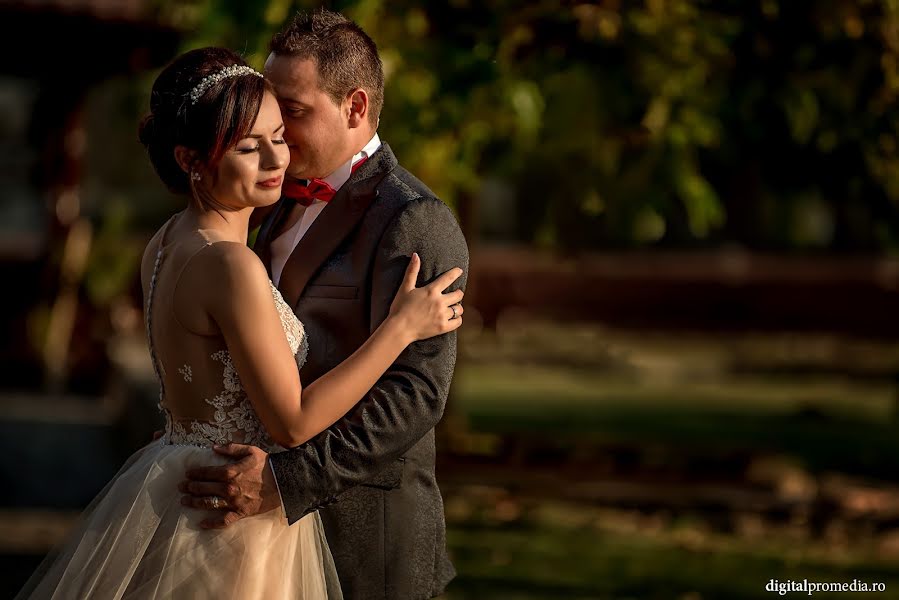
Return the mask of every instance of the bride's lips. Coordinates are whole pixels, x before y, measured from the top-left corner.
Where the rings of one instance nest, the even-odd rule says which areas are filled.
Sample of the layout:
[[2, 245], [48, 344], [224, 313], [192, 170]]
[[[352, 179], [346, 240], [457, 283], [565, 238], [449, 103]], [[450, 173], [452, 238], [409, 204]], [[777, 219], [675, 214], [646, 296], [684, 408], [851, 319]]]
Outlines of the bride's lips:
[[257, 185], [266, 188], [273, 188], [278, 187], [281, 185], [283, 177], [282, 176], [278, 176], [273, 178], [258, 182], [257, 181]]

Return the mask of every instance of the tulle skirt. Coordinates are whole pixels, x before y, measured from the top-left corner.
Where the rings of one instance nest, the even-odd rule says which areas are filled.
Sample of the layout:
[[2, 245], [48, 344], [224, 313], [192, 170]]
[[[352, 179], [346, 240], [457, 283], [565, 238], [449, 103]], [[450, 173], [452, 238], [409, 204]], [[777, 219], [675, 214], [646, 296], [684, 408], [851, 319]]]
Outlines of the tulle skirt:
[[341, 597], [335, 571], [318, 515], [314, 512], [288, 527], [282, 508], [246, 518], [223, 530], [202, 530], [198, 524], [208, 513], [182, 506], [177, 486], [191, 467], [224, 464], [228, 461], [207, 448], [163, 444], [160, 440], [135, 453], [83, 514], [82, 521], [58, 553], [44, 561], [17, 598], [50, 599], [137, 599], [330, 600]]

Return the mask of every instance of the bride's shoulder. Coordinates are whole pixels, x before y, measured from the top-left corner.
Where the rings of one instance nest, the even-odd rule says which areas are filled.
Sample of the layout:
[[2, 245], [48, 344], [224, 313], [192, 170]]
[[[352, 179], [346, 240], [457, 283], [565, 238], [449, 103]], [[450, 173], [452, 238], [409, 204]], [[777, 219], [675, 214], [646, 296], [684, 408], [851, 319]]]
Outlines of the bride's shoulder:
[[273, 306], [272, 299], [271, 283], [264, 265], [254, 252], [246, 246], [236, 242], [219, 241], [211, 244], [200, 253], [192, 266], [190, 275], [186, 273], [182, 280], [189, 280], [187, 286], [193, 291], [188, 296], [197, 300], [222, 329], [226, 328], [228, 323], [234, 323], [251, 318], [258, 313], [258, 307]]
[[265, 289], [268, 289], [268, 275], [264, 265], [252, 249], [241, 243], [228, 241], [219, 241], [211, 244], [202, 252], [197, 255], [194, 271], [199, 274], [212, 285], [228, 287], [235, 286], [241, 287], [253, 284], [260, 285], [265, 284]]

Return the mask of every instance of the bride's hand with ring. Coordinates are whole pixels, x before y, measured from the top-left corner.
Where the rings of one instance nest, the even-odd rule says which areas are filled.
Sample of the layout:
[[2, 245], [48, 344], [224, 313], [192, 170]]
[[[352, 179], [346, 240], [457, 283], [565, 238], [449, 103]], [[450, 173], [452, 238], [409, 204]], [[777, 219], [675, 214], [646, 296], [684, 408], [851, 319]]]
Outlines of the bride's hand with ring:
[[452, 331], [461, 326], [464, 309], [460, 303], [465, 293], [460, 290], [444, 293], [446, 289], [462, 275], [463, 270], [457, 267], [445, 272], [429, 284], [422, 287], [415, 287], [421, 264], [421, 258], [415, 252], [411, 259], [400, 287], [390, 308], [388, 318], [397, 321], [409, 336], [410, 341], [422, 340]]

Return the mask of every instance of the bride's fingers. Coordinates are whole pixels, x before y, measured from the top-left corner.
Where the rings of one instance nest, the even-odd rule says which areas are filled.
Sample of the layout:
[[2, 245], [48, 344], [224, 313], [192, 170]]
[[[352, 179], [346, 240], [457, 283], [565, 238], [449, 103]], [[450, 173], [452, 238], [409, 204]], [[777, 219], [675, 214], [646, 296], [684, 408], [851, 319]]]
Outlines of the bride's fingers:
[[421, 263], [419, 255], [417, 253], [413, 253], [403, 279], [402, 288], [406, 291], [411, 291], [415, 289], [418, 276], [420, 269]]
[[443, 300], [447, 306], [461, 303], [465, 293], [461, 290], [455, 290], [457, 291], [450, 292], [443, 294]]
[[461, 315], [456, 318], [452, 318], [447, 320], [444, 324], [444, 333], [450, 332], [457, 329], [462, 326], [463, 319]]
[[446, 308], [447, 320], [454, 320], [461, 317], [464, 312], [464, 307], [460, 304], [455, 304], [450, 306]]
[[463, 274], [463, 269], [456, 267], [444, 273], [438, 277], [426, 287], [442, 292], [446, 289]]

